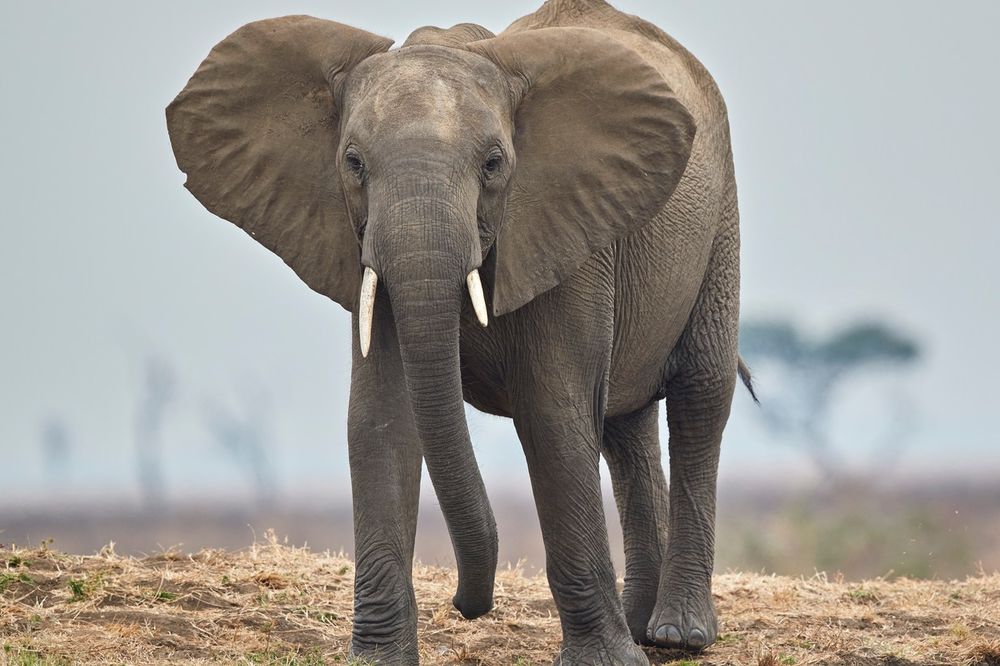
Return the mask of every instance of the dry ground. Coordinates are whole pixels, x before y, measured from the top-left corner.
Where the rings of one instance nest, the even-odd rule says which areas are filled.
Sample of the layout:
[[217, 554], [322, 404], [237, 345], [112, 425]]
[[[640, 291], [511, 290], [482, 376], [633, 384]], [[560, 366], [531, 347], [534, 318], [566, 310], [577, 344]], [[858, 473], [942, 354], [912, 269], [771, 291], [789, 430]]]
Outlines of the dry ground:
[[[345, 663], [351, 623], [353, 563], [341, 556], [289, 547], [271, 540], [237, 553], [207, 550], [192, 555], [170, 552], [143, 558], [120, 557], [110, 548], [95, 556], [69, 556], [47, 548], [0, 551], [0, 666], [83, 663], [213, 663], [309, 665]], [[723, 628], [719, 643], [697, 657], [652, 650], [648, 653], [654, 664], [779, 666], [797, 664], [971, 664], [1000, 665], [1000, 575], [982, 575], [952, 582], [924, 582], [902, 579], [847, 583], [818, 576], [797, 579], [749, 574], [718, 575], [714, 587]], [[423, 664], [550, 664], [558, 649], [559, 625], [545, 580], [508, 569], [498, 576], [495, 611], [474, 623], [462, 620], [449, 603], [455, 584], [454, 570], [419, 566], [415, 570]]]

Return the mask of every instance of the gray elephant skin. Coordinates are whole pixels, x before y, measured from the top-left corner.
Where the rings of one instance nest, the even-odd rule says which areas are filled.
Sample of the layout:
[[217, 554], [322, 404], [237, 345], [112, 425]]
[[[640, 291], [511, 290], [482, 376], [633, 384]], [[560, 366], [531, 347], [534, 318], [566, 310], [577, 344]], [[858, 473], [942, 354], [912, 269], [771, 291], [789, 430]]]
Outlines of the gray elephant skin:
[[[725, 103], [711, 77], [694, 57], [657, 27], [596, 0], [552, 0], [497, 35], [473, 24], [417, 29], [398, 49], [386, 38], [331, 21], [295, 15], [247, 24], [215, 46], [167, 111], [168, 132], [187, 187], [208, 210], [234, 223], [283, 259], [308, 286], [353, 312], [354, 335], [348, 433], [354, 509], [356, 568], [352, 655], [386, 664], [417, 664], [417, 616], [411, 576], [421, 464], [425, 462], [453, 543], [459, 573], [454, 606], [470, 620], [492, 609], [498, 532], [465, 421], [463, 402], [513, 420], [527, 462], [546, 549], [546, 573], [562, 624], [561, 664], [648, 664], [640, 644], [699, 650], [717, 640], [717, 621], [711, 593], [717, 470], [721, 439], [739, 373], [750, 384], [738, 355], [739, 243], [737, 199]], [[599, 456], [606, 458], [624, 530], [626, 557], [624, 591], [617, 594], [601, 500]], [[658, 435], [658, 401], [666, 399], [670, 484], [664, 478]]]

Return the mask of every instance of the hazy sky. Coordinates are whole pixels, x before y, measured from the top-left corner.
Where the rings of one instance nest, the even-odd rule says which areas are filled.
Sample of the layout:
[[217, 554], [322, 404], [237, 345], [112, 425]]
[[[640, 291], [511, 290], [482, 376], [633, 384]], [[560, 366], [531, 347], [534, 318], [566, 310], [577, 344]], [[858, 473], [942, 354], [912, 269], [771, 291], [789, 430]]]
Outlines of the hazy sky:
[[[209, 215], [184, 188], [168, 144], [163, 111], [216, 41], [249, 20], [297, 12], [331, 18], [402, 40], [414, 27], [476, 21], [496, 31], [536, 7], [534, 2], [275, 2], [238, 0], [213, 2], [5, 2], [0, 5], [0, 307], [0, 504], [52, 492], [113, 496], [135, 491], [133, 430], [146, 356], [163, 357], [176, 370], [177, 398], [166, 413], [166, 474], [171, 497], [239, 492], [240, 477], [202, 423], [206, 405], [255, 405], [268, 429], [270, 465], [284, 493], [342, 493], [346, 483], [346, 393], [349, 371], [349, 317], [340, 307], [308, 290], [283, 263], [231, 225]], [[743, 309], [746, 317], [789, 316], [818, 332], [871, 315], [886, 318], [918, 338], [927, 352], [923, 363], [900, 379], [918, 407], [918, 425], [906, 464], [910, 469], [999, 469], [1000, 455], [995, 425], [1000, 364], [997, 351], [1000, 226], [995, 206], [1000, 176], [1000, 88], [998, 82], [1000, 3], [990, 0], [947, 3], [907, 0], [861, 2], [622, 0], [617, 6], [655, 22], [691, 49], [714, 74], [729, 104], [743, 224]], [[476, 415], [471, 426], [488, 484], [523, 478], [522, 454], [506, 422]], [[724, 475], [795, 456], [768, 443], [739, 397], [723, 457]], [[43, 421], [53, 414], [69, 427], [70, 464], [61, 477], [44, 466], [39, 444]], [[860, 406], [843, 438], [861, 442], [879, 418]]]

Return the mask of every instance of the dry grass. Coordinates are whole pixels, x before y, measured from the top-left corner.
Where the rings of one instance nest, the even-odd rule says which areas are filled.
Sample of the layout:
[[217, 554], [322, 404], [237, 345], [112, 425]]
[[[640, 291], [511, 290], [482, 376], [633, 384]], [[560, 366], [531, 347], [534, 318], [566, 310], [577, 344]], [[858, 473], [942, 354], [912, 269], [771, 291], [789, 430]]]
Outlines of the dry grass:
[[[207, 550], [192, 555], [170, 552], [143, 558], [120, 557], [110, 548], [95, 556], [68, 556], [46, 548], [0, 551], [0, 666], [50, 665], [76, 663], [226, 663], [294, 666], [345, 663], [351, 624], [353, 563], [341, 556], [281, 545], [273, 539], [237, 553]], [[838, 664], [847, 665], [976, 664], [1000, 666], [1000, 575], [970, 577], [964, 581], [940, 582], [882, 579], [856, 584], [829, 580], [823, 575], [802, 579], [729, 573], [716, 578], [715, 587], [722, 625], [720, 642], [697, 657], [650, 650], [650, 660], [657, 664], [746, 665]], [[499, 573], [495, 611], [475, 622], [464, 621], [449, 605], [456, 578], [453, 570], [418, 566], [414, 576], [420, 616], [420, 650], [426, 664], [549, 664], [558, 650], [559, 624], [545, 581], [510, 570]]]

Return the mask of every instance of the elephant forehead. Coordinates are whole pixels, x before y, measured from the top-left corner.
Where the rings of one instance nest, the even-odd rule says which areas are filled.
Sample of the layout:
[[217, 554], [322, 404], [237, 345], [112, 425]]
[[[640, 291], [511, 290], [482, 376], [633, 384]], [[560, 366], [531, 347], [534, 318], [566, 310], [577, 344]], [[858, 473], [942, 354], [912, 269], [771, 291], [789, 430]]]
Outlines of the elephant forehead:
[[457, 131], [456, 122], [458, 118], [461, 91], [443, 79], [429, 74], [416, 80], [408, 78], [396, 82], [396, 85], [381, 87], [372, 97], [370, 109], [373, 123], [386, 129], [393, 127], [399, 128], [410, 125], [418, 125], [442, 139], [451, 138]]
[[502, 122], [503, 94], [498, 72], [492, 72], [476, 60], [485, 60], [472, 54], [441, 47], [410, 47], [378, 57], [363, 73], [363, 77], [352, 85], [349, 92], [349, 130], [376, 132], [383, 136], [396, 133], [452, 141], [477, 130], [495, 131], [497, 124]]

